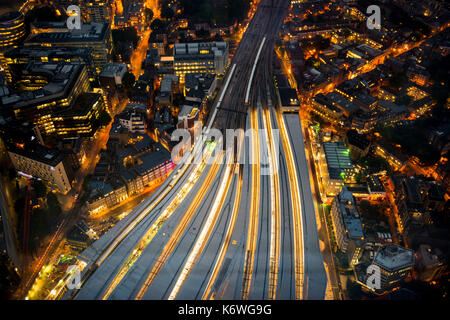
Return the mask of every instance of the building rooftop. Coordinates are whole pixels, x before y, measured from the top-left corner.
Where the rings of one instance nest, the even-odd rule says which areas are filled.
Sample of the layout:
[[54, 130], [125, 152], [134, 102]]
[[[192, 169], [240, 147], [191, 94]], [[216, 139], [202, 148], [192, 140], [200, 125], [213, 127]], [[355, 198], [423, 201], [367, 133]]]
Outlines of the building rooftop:
[[160, 92], [169, 92], [169, 94], [172, 90], [172, 84], [178, 82], [178, 76], [174, 75], [164, 75], [162, 78], [160, 88]]
[[395, 157], [401, 162], [404, 163], [408, 161], [409, 159], [401, 150], [401, 149], [382, 139], [377, 141], [378, 146], [383, 149], [390, 154]]
[[329, 173], [331, 179], [340, 179], [342, 174], [345, 170], [354, 169], [349, 155], [349, 150], [345, 146], [343, 142], [324, 142], [323, 145], [326, 160]]
[[140, 103], [128, 103], [122, 112], [116, 116], [117, 118], [126, 120], [130, 120], [132, 116], [137, 117], [138, 117], [143, 121], [145, 121], [147, 109], [146, 106]]
[[82, 47], [84, 48], [76, 47], [52, 47], [30, 46], [25, 47], [21, 47], [13, 48], [5, 52], [4, 55], [6, 57], [26, 57], [35, 58], [41, 60], [42, 57], [55, 58], [65, 58], [74, 56], [78, 56], [83, 57], [88, 56], [92, 54], [92, 48], [88, 47]]
[[42, 145], [38, 144], [34, 144], [31, 146], [26, 147], [28, 148], [11, 147], [10, 151], [14, 153], [28, 158], [54, 167], [60, 163], [63, 159], [63, 155], [59, 150], [55, 149], [51, 149]]
[[378, 176], [371, 175], [367, 177], [367, 182], [370, 192], [385, 192], [383, 185], [378, 177]]
[[133, 168], [139, 175], [143, 175], [148, 173], [148, 171], [152, 170], [156, 167], [167, 161], [171, 161], [171, 156], [170, 152], [165, 149], [160, 143], [155, 143], [155, 151], [145, 154], [139, 158], [143, 162]]
[[11, 22], [12, 22], [24, 16], [21, 13], [17, 11], [11, 11], [0, 15], [0, 28], [6, 27], [10, 27]]
[[362, 240], [364, 237], [363, 229], [359, 212], [356, 206], [355, 200], [352, 193], [344, 187], [338, 196], [339, 208], [339, 212], [341, 213], [344, 224], [349, 238], [357, 240], [357, 239]]
[[407, 113], [408, 111], [407, 107], [402, 105], [398, 105], [388, 100], [380, 100], [378, 103], [380, 106], [384, 108], [393, 113], [401, 114], [402, 113]]
[[285, 87], [277, 89], [279, 90], [279, 92], [282, 105], [283, 106], [299, 106], [299, 102], [296, 90], [292, 88], [283, 88]]
[[[62, 44], [67, 43], [73, 43], [80, 42], [78, 43], [95, 42], [103, 42], [106, 37], [107, 31], [109, 28], [109, 23], [91, 22], [88, 23], [84, 23], [81, 25], [81, 29], [68, 30], [68, 28], [66, 32], [47, 32], [39, 33], [35, 35], [28, 39], [25, 43], [26, 47], [28, 45], [51, 43], [58, 43]], [[55, 27], [58, 25], [55, 23]]]
[[194, 106], [188, 105], [183, 105], [182, 108], [179, 113], [178, 116], [179, 121], [184, 118], [190, 118], [195, 117], [195, 116], [198, 112], [198, 108]]
[[379, 248], [374, 258], [373, 263], [377, 265], [386, 270], [392, 271], [393, 272], [405, 268], [412, 267], [414, 264], [414, 251], [394, 244], [388, 244], [390, 245], [383, 246]]
[[127, 70], [127, 68], [126, 64], [118, 63], [109, 63], [103, 67], [99, 76], [102, 77], [113, 78], [117, 76], [123, 77]]
[[354, 112], [360, 108], [357, 105], [336, 92], [330, 92], [325, 96], [329, 103], [345, 112], [345, 113], [350, 114]]
[[343, 114], [343, 110], [332, 104], [330, 100], [324, 95], [321, 93], [320, 93], [313, 97], [314, 102], [315, 100], [316, 102], [337, 114]]
[[283, 74], [276, 74], [275, 77], [275, 82], [277, 87], [280, 88], [289, 88], [290, 86], [288, 81], [285, 75]]
[[68, 63], [64, 62], [54, 63], [30, 62], [26, 67], [23, 72], [24, 75], [38, 75], [46, 78], [48, 82], [41, 88], [35, 90], [25, 91], [21, 91], [17, 93], [13, 93], [7, 96], [2, 97], [0, 101], [4, 105], [12, 105], [13, 108], [17, 109], [44, 103], [47, 101], [56, 99], [68, 94], [81, 74], [85, 66], [79, 63]]
[[347, 140], [349, 144], [354, 146], [362, 150], [364, 150], [370, 145], [370, 141], [366, 139], [366, 137], [364, 135], [358, 134], [359, 133], [355, 130], [348, 130], [346, 134]]
[[80, 94], [75, 100], [73, 104], [68, 108], [60, 112], [54, 114], [62, 117], [67, 116], [67, 117], [80, 116], [84, 116], [88, 114], [92, 109], [94, 105], [97, 101], [101, 100], [101, 93], [94, 93], [86, 92]]
[[431, 246], [427, 244], [421, 244], [418, 249], [418, 254], [421, 256], [423, 265], [426, 266], [430, 266], [435, 265], [441, 263], [443, 255], [440, 249], [438, 248], [431, 248]]
[[204, 42], [202, 43], [180, 43], [174, 44], [174, 55], [175, 59], [184, 57], [189, 56], [195, 56], [209, 58], [216, 56], [223, 56], [228, 49], [228, 42]]
[[69, 230], [66, 237], [68, 241], [84, 242], [86, 243], [88, 242], [90, 238], [89, 237], [81, 228], [76, 225]]
[[216, 77], [214, 74], [206, 74], [190, 73], [186, 73], [185, 76], [185, 86], [186, 96], [193, 96], [193, 91], [197, 92], [201, 95], [200, 98], [204, 97], [205, 92], [209, 91]]

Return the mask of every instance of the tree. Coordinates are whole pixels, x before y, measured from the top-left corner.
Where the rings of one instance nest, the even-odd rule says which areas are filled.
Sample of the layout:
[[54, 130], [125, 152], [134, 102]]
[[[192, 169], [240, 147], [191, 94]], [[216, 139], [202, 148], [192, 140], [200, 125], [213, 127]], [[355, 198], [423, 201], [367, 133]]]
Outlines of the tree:
[[149, 8], [145, 8], [144, 11], [144, 16], [146, 25], [148, 26], [150, 25], [152, 20], [153, 20], [154, 15], [153, 11]]
[[319, 35], [319, 36], [314, 37], [313, 41], [315, 49], [316, 48], [322, 51], [326, 49], [330, 46], [331, 42], [330, 38], [325, 38]]
[[349, 296], [352, 300], [360, 300], [363, 294], [362, 290], [361, 285], [357, 283], [350, 280], [350, 278], [347, 278], [347, 284], [346, 282], [347, 292]]
[[228, 10], [228, 24], [232, 23], [233, 19], [235, 19], [240, 22], [241, 21], [245, 18], [248, 11], [250, 7], [249, 2], [250, 1], [240, 0], [228, 0], [226, 6], [225, 6]]
[[47, 204], [48, 210], [50, 214], [49, 216], [56, 219], [62, 212], [61, 206], [55, 194], [51, 192], [48, 192], [47, 195]]
[[150, 26], [150, 28], [153, 30], [151, 31], [156, 31], [161, 30], [164, 26], [164, 22], [161, 20], [157, 18], [153, 20]]
[[59, 22], [64, 21], [64, 17], [62, 16], [58, 16], [56, 9], [52, 6], [44, 6], [42, 7], [35, 7], [31, 10], [26, 13], [25, 17], [25, 21], [26, 23], [37, 22], [48, 21], [55, 22]]
[[206, 38], [210, 36], [210, 35], [209, 31], [204, 29], [200, 29], [195, 32], [197, 37], [200, 38]]
[[411, 102], [412, 98], [408, 95], [404, 94], [405, 95], [399, 96], [397, 97], [395, 101], [396, 104], [399, 105], [408, 106]]
[[99, 127], [104, 127], [108, 125], [112, 120], [111, 116], [109, 114], [106, 110], [102, 110], [100, 113], [98, 118], [97, 119], [97, 123]]
[[120, 42], [127, 42], [131, 41], [133, 45], [133, 47], [136, 47], [138, 43], [139, 39], [136, 28], [131, 27], [127, 27], [129, 28], [117, 29], [113, 29], [112, 32], [112, 37], [114, 45], [114, 47], [117, 47]]
[[218, 33], [216, 33], [212, 40], [215, 41], [220, 42], [224, 41], [223, 37]]
[[346, 254], [341, 252], [339, 249], [335, 254], [335, 260], [339, 268], [343, 269], [347, 269], [349, 268], [348, 259]]
[[82, 186], [82, 190], [84, 191], [88, 191], [89, 189], [89, 184], [91, 180], [92, 176], [93, 175], [90, 175], [86, 176], [83, 182]]
[[123, 85], [125, 89], [130, 89], [134, 86], [135, 82], [135, 78], [134, 74], [130, 72], [126, 72], [123, 77], [122, 82]]
[[389, 81], [390, 86], [397, 89], [401, 87], [403, 83], [407, 80], [406, 76], [403, 72], [400, 72], [393, 74]]
[[359, 171], [355, 176], [355, 179], [357, 183], [362, 183], [366, 182], [367, 178], [366, 179], [366, 175], [363, 171]]
[[371, 205], [369, 201], [365, 200], [361, 200], [359, 204], [360, 210], [363, 213], [368, 213], [370, 209]]
[[46, 193], [47, 193], [47, 189], [45, 185], [42, 181], [38, 180], [34, 180], [33, 183], [33, 187], [36, 193], [36, 196], [39, 198], [41, 198], [45, 197]]
[[16, 201], [15, 199], [14, 206], [14, 210], [18, 217], [19, 221], [20, 221], [23, 215], [25, 203], [25, 198], [22, 194]]
[[386, 218], [381, 212], [381, 210], [380, 206], [376, 205], [372, 205], [369, 201], [365, 200], [361, 200], [359, 204], [359, 208], [361, 213], [365, 215], [369, 218], [373, 219], [377, 221], [381, 220], [385, 222]]
[[[440, 158], [440, 152], [434, 146], [429, 143], [427, 136], [427, 124], [419, 119], [407, 125], [391, 127], [384, 127], [380, 132], [385, 140], [391, 143], [401, 145], [402, 148], [407, 154], [418, 157], [423, 164], [427, 165], [431, 165], [437, 162]], [[414, 136], [414, 140], [410, 138]]]
[[166, 5], [162, 7], [161, 12], [161, 17], [168, 20], [172, 19], [174, 17], [174, 13], [173, 9]]
[[183, 8], [183, 16], [187, 18], [192, 22], [200, 22], [211, 21], [219, 25], [230, 25], [237, 21], [238, 22], [242, 22], [246, 17], [250, 8], [250, 2], [246, 0], [225, 0], [221, 1], [201, 0], [180, 0], [179, 2]]
[[0, 274], [2, 275], [0, 278], [0, 299], [5, 300], [13, 299], [12, 298], [13, 293], [19, 284], [20, 283], [20, 279], [17, 273], [14, 269], [14, 267], [9, 259], [6, 254], [0, 254]]
[[17, 176], [17, 172], [14, 168], [10, 168], [8, 171], [8, 176], [10, 180], [14, 180], [18, 175]]
[[[49, 208], [46, 210], [40, 208], [33, 210], [30, 223], [32, 233], [30, 239], [42, 239], [46, 237], [51, 231], [56, 219], [53, 215], [56, 215], [57, 212], [51, 211], [53, 210]], [[35, 241], [30, 241], [30, 249], [36, 248], [36, 244]]]
[[352, 34], [351, 33], [350, 29], [346, 28], [342, 29], [341, 33], [343, 37], [347, 38], [348, 37]]

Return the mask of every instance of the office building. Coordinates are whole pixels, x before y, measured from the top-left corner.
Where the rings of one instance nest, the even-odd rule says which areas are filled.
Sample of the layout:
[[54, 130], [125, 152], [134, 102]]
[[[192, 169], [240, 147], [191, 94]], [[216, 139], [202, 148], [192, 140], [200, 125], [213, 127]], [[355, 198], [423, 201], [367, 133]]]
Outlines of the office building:
[[408, 161], [408, 157], [405, 155], [397, 148], [391, 144], [382, 140], [378, 141], [375, 149], [375, 153], [379, 156], [387, 160], [389, 164], [394, 170], [399, 171], [403, 169], [406, 165]]
[[389, 244], [379, 248], [372, 263], [380, 268], [381, 275], [380, 284], [381, 286], [380, 291], [385, 291], [397, 287], [408, 275], [414, 265], [415, 258], [412, 250], [393, 244]]
[[146, 106], [142, 104], [134, 103], [129, 103], [121, 113], [117, 117], [119, 123], [131, 133], [138, 133], [145, 134], [146, 130], [147, 110]]
[[360, 214], [356, 206], [354, 195], [345, 188], [334, 198], [331, 209], [331, 213], [336, 239], [337, 245], [340, 251], [344, 253], [347, 253], [349, 265], [353, 265], [357, 263], [362, 254], [364, 235]]
[[[8, 12], [0, 16], [0, 68], [7, 70], [7, 64], [4, 57], [4, 52], [8, 50], [17, 46], [23, 39], [25, 35], [26, 30], [25, 29], [24, 17], [21, 12], [14, 11], [12, 12]], [[9, 80], [9, 76], [7, 73], [6, 76], [7, 80]]]
[[9, 83], [15, 75], [14, 72], [17, 67], [24, 67], [31, 62], [43, 62], [58, 63], [62, 61], [85, 64], [90, 78], [91, 80], [96, 76], [94, 62], [93, 64], [92, 49], [88, 47], [84, 48], [62, 47], [52, 47], [31, 46], [27, 47], [20, 47], [7, 50], [4, 54], [4, 61], [7, 66], [6, 71]]
[[13, 11], [4, 14], [0, 16], [0, 51], [6, 48], [9, 48], [17, 45], [23, 38], [25, 34], [25, 28], [24, 17], [21, 12]]
[[2, 97], [0, 101], [6, 110], [18, 120], [36, 124], [42, 134], [46, 139], [51, 137], [66, 138], [75, 138], [81, 136], [92, 137], [99, 126], [98, 119], [105, 106], [102, 95], [98, 93], [89, 93], [90, 89], [86, 67], [77, 63], [29, 63], [22, 73], [22, 77], [14, 82], [20, 91]]
[[85, 10], [90, 22], [107, 22], [110, 24], [112, 20], [111, 21], [112, 17], [110, 10], [111, 6], [110, 5], [109, 0], [85, 0], [84, 5]]
[[319, 172], [325, 192], [327, 196], [336, 196], [342, 189], [344, 182], [347, 183], [354, 182], [354, 176], [356, 172], [349, 155], [349, 151], [345, 146], [343, 142], [324, 142], [321, 148], [319, 156]]
[[418, 249], [416, 253], [416, 257], [417, 257], [415, 270], [417, 271], [418, 277], [421, 281], [428, 282], [439, 279], [443, 275], [446, 273], [448, 266], [445, 260], [445, 256], [442, 251], [438, 248], [433, 248], [429, 245], [425, 244], [421, 244]]
[[59, 192], [66, 194], [71, 188], [71, 180], [63, 162], [63, 158], [62, 153], [55, 149], [48, 148], [39, 144], [35, 144], [35, 145], [24, 148], [13, 146], [7, 151], [15, 168], [19, 173], [28, 177], [33, 177], [41, 179], [49, 183], [53, 186], [57, 188]]
[[216, 88], [217, 82], [217, 77], [213, 74], [204, 74], [190, 73], [185, 75], [184, 94], [187, 101], [202, 103], [207, 99], [211, 97]]
[[219, 75], [224, 74], [228, 63], [229, 51], [228, 42], [211, 42], [209, 43], [179, 43], [174, 45], [174, 66], [175, 74], [180, 77], [181, 82], [184, 82], [184, 75], [187, 73], [211, 73]]
[[350, 156], [353, 161], [363, 158], [367, 155], [370, 147], [370, 143], [365, 136], [360, 134], [355, 130], [349, 130], [344, 137], [344, 141], [350, 152]]
[[148, 186], [155, 185], [163, 181], [171, 172], [175, 166], [171, 159], [170, 152], [164, 149], [161, 144], [155, 142], [146, 134], [141, 135], [123, 131], [127, 131], [118, 121], [114, 121], [111, 131], [111, 136], [108, 149], [102, 153], [99, 161], [96, 166], [90, 185], [91, 192], [87, 204], [89, 212], [93, 214], [103, 211], [116, 205], [122, 201], [143, 191]]
[[314, 97], [311, 101], [311, 111], [323, 119], [333, 124], [338, 124], [343, 125], [343, 114], [342, 110], [338, 109], [339, 108], [333, 106], [323, 94], [320, 93]]
[[33, 35], [25, 41], [24, 46], [31, 46], [56, 47], [69, 47], [84, 48], [88, 47], [92, 48], [92, 52], [96, 73], [99, 74], [104, 66], [108, 63], [112, 48], [112, 43], [110, 26], [108, 23], [98, 22], [83, 23], [80, 29], [75, 29], [71, 30], [67, 29], [65, 22], [48, 22], [46, 25], [50, 32], [43, 32]]
[[15, 79], [15, 84], [18, 92], [10, 94], [1, 98], [1, 102], [6, 109], [13, 114], [16, 119], [37, 124], [43, 135], [50, 135], [57, 134], [53, 121], [56, 114], [64, 111], [70, 109], [78, 95], [82, 93], [90, 90], [87, 71], [85, 66], [77, 63], [29, 63], [23, 71], [20, 79]]
[[180, 129], [188, 129], [192, 131], [191, 134], [193, 137], [193, 130], [195, 123], [195, 121], [198, 121], [199, 117], [199, 109], [193, 105], [183, 105], [178, 115], [178, 119], [177, 128]]
[[62, 111], [55, 113], [51, 118], [50, 128], [54, 128], [56, 135], [60, 138], [91, 137], [93, 136], [99, 127], [98, 118], [99, 120], [100, 114], [106, 109], [102, 95], [98, 93], [93, 93], [85, 92], [87, 93], [82, 93], [76, 98], [71, 106]]
[[98, 238], [91, 228], [89, 228], [83, 220], [80, 221], [67, 232], [66, 238], [67, 242], [72, 250], [80, 252], [87, 248], [94, 240]]
[[99, 81], [102, 87], [109, 91], [110, 90], [115, 90], [122, 85], [122, 80], [124, 76], [127, 71], [127, 67], [125, 64], [117, 63], [108, 63], [101, 71], [99, 75]]
[[11, 117], [7, 118], [0, 115], [0, 137], [6, 146], [11, 145], [16, 145], [26, 147], [29, 145], [36, 143], [44, 144], [44, 142], [38, 127], [32, 123], [28, 122], [17, 121]]

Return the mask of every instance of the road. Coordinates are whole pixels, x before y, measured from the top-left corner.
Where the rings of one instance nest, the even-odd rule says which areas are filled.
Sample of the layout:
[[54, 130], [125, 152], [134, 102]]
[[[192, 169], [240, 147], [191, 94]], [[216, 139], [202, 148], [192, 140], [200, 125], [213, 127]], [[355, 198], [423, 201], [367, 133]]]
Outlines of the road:
[[129, 67], [137, 80], [144, 72], [142, 68], [142, 63], [145, 59], [148, 48], [148, 41], [150, 37], [151, 31], [152, 30], [148, 29], [143, 31], [143, 33], [136, 48], [133, 52], [130, 59], [130, 65]]
[[[232, 60], [201, 137], [159, 189], [80, 255], [78, 260], [87, 262], [82, 272], [82, 285], [80, 290], [69, 291], [64, 295], [66, 299], [323, 299], [327, 281], [319, 248], [315, 212], [311, 191], [299, 115], [282, 115], [278, 107], [272, 74], [275, 41], [287, 10], [288, 0], [275, 1], [275, 8], [270, 0], [262, 0], [251, 20]], [[227, 129], [242, 129], [233, 137], [211, 139]], [[222, 152], [230, 141], [236, 142], [236, 148]], [[254, 129], [244, 134], [243, 129]]]
[[3, 233], [7, 252], [13, 264], [17, 269], [20, 273], [20, 266], [21, 266], [19, 253], [17, 247], [14, 231], [13, 225], [11, 219], [11, 210], [8, 200], [9, 198], [7, 193], [7, 189], [4, 182], [4, 177], [0, 177], [0, 211], [1, 209], [0, 218], [0, 233]]

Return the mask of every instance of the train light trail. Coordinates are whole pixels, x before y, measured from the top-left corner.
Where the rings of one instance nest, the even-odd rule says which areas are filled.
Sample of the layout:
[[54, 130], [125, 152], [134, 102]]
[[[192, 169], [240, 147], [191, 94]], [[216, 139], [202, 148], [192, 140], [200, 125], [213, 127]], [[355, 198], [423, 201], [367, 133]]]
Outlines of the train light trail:
[[258, 121], [255, 107], [250, 112], [252, 133], [251, 137], [252, 155], [252, 179], [251, 202], [248, 233], [247, 236], [247, 244], [245, 258], [244, 276], [243, 280], [242, 299], [246, 300], [248, 297], [250, 289], [253, 270], [254, 258], [254, 254], [256, 246], [258, 227], [259, 206], [260, 184], [260, 167]]
[[287, 157], [286, 161], [288, 169], [291, 193], [291, 199], [293, 211], [294, 240], [295, 278], [295, 285], [296, 299], [303, 299], [304, 273], [304, 268], [303, 225], [300, 198], [299, 200], [300, 189], [298, 183], [298, 175], [294, 163], [294, 158], [289, 139], [283, 116], [282, 116], [279, 111], [276, 114], [280, 131], [280, 134], [284, 149], [286, 152]]
[[[216, 160], [211, 167], [205, 180], [197, 194], [195, 195], [194, 200], [191, 204], [174, 231], [173, 232], [169, 240], [164, 247], [162, 252], [157, 259], [151, 271], [148, 275], [144, 283], [135, 298], [137, 300], [141, 300], [150, 285], [167, 260], [176, 245], [180, 239], [184, 231], [185, 231], [195, 212], [209, 189], [209, 186], [213, 181], [220, 167], [221, 159], [216, 159]], [[216, 158], [220, 158], [224, 155], [218, 152]]]
[[[153, 238], [163, 225], [170, 217], [184, 198], [190, 191], [201, 174], [211, 153], [206, 154], [205, 161], [201, 163], [189, 178], [187, 183], [182, 188], [170, 205], [163, 212], [149, 229], [135, 248], [131, 254], [126, 260], [107, 289], [102, 298], [103, 300], [107, 300], [116, 287], [125, 276], [144, 251]], [[214, 142], [209, 149], [210, 151], [214, 150]]]
[[233, 206], [233, 211], [230, 222], [227, 228], [225, 239], [222, 243], [219, 253], [218, 258], [214, 266], [214, 270], [212, 272], [204, 293], [201, 299], [205, 300], [209, 298], [212, 287], [215, 281], [223, 262], [223, 260], [227, 251], [235, 225], [238, 213], [241, 196], [242, 184], [242, 172], [239, 168], [239, 164], [235, 167], [237, 171], [235, 171], [238, 175], [236, 194], [235, 200]]
[[261, 54], [262, 49], [266, 40], [266, 37], [264, 37], [261, 42], [256, 58], [253, 64], [253, 65], [251, 73], [247, 87], [245, 98], [245, 102], [244, 100], [245, 105], [248, 105], [249, 101], [250, 91], [252, 85], [254, 73], [255, 73], [256, 67], [258, 63], [260, 54]]
[[280, 248], [280, 197], [279, 190], [280, 190], [278, 173], [277, 150], [276, 141], [273, 136], [273, 130], [271, 124], [269, 109], [264, 109], [264, 118], [263, 118], [265, 130], [266, 140], [269, 146], [269, 164], [271, 183], [270, 182], [271, 190], [271, 219], [270, 224], [271, 228], [270, 235], [270, 251], [269, 282], [269, 299], [276, 299], [276, 294], [279, 264]]
[[222, 207], [226, 197], [226, 190], [228, 190], [231, 182], [232, 175], [231, 173], [234, 165], [227, 165], [227, 167], [220, 186], [219, 190], [216, 194], [214, 202], [207, 219], [198, 238], [195, 243], [194, 247], [182, 270], [183, 270], [178, 279], [168, 299], [171, 300], [175, 299], [178, 292], [189, 274], [212, 233], [214, 226], [222, 209]]

